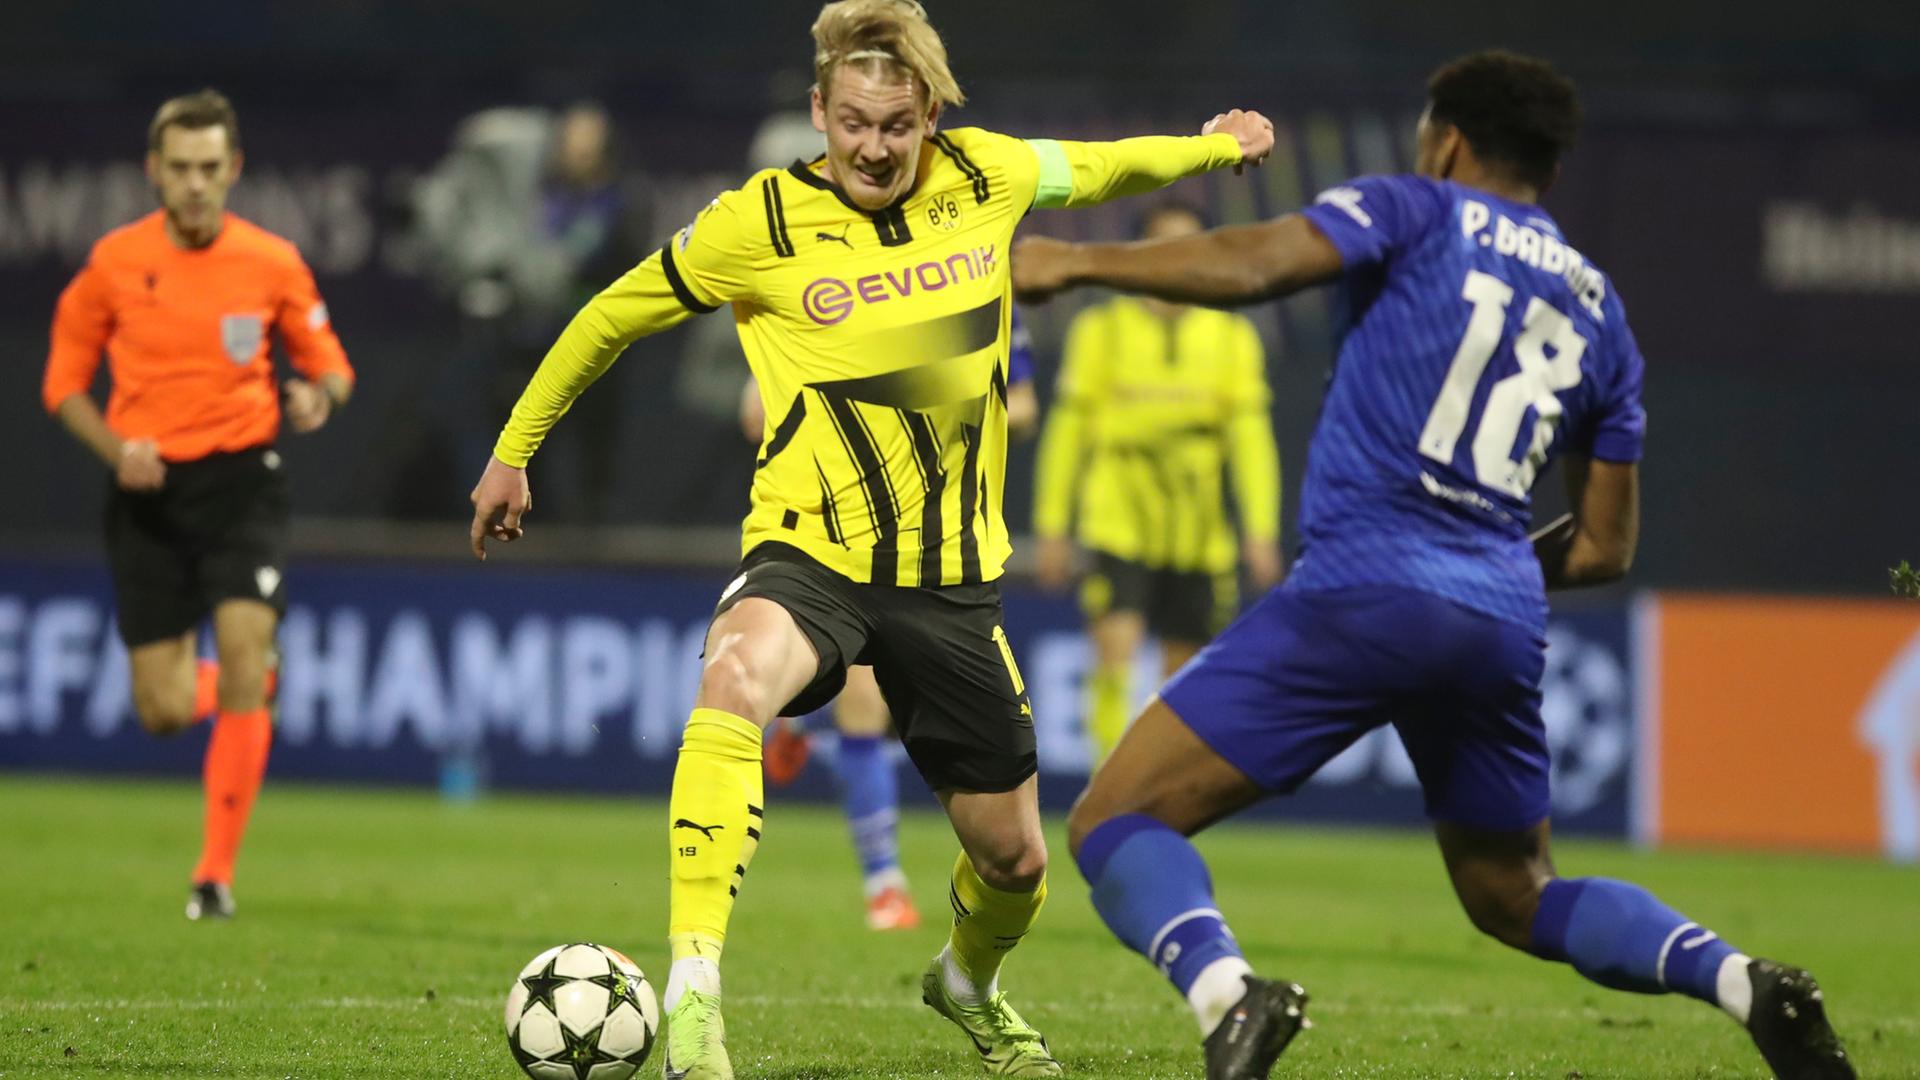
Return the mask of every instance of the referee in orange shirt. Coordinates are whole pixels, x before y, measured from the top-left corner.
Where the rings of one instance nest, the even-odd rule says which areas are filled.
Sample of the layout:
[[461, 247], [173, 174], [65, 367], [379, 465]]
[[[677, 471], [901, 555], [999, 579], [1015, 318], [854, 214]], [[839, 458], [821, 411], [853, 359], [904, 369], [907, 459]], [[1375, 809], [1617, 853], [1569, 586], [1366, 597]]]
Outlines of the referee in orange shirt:
[[[283, 576], [288, 525], [288, 488], [275, 443], [284, 395], [286, 418], [297, 433], [318, 430], [349, 396], [354, 377], [309, 270], [292, 244], [224, 210], [226, 196], [243, 166], [237, 118], [225, 96], [208, 89], [164, 102], [150, 125], [145, 168], [162, 208], [103, 237], [58, 302], [43, 389], [45, 405], [113, 474], [105, 527], [121, 636], [129, 651], [135, 709], [146, 731], [168, 735], [217, 714], [205, 759], [205, 833], [185, 914], [191, 919], [231, 917], [234, 860], [264, 772], [271, 739], [270, 670], [276, 626], [285, 606]], [[269, 331], [277, 332], [300, 375], [276, 386]], [[108, 360], [112, 391], [104, 417], [89, 393], [103, 350]], [[211, 612], [218, 663], [196, 660], [196, 630]]]

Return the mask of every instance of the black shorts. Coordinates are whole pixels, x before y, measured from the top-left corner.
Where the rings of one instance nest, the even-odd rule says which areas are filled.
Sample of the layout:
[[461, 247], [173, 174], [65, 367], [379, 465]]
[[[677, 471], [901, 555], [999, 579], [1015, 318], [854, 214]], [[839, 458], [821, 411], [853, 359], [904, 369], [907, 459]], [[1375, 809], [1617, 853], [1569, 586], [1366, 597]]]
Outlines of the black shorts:
[[1117, 610], [1143, 614], [1150, 634], [1160, 639], [1205, 644], [1226, 627], [1238, 612], [1238, 580], [1234, 572], [1180, 571], [1157, 569], [1103, 552], [1093, 551], [1094, 568], [1081, 582], [1081, 606], [1090, 620]]
[[167, 464], [165, 486], [158, 492], [132, 493], [113, 486], [106, 504], [106, 538], [122, 639], [129, 648], [179, 636], [199, 624], [219, 602], [235, 599], [260, 600], [284, 615], [284, 577], [289, 509], [287, 481], [279, 455], [268, 447]]
[[857, 583], [827, 568], [792, 546], [771, 541], [752, 550], [715, 610], [716, 617], [749, 596], [771, 600], [790, 612], [819, 655], [818, 675], [781, 713], [798, 716], [822, 707], [841, 692], [848, 664], [870, 664], [905, 748], [924, 779], [935, 791], [1002, 792], [1017, 788], [1037, 771], [1036, 744], [1030, 701], [1004, 632], [999, 589], [993, 583], [923, 588]]

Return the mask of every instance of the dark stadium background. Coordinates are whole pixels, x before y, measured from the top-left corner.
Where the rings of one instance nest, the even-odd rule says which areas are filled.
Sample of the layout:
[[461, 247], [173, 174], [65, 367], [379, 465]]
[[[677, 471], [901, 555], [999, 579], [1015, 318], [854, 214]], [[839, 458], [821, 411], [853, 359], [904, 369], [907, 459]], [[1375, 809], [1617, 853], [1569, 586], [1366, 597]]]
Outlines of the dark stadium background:
[[[1644, 537], [1629, 585], [1568, 599], [1549, 689], [1564, 790], [1589, 781], [1586, 825], [1606, 832], [1870, 850], [1878, 846], [1871, 751], [1863, 703], [1914, 629], [1911, 609], [1885, 599], [1888, 566], [1919, 555], [1920, 383], [1920, 7], [1864, 3], [1407, 4], [1382, 0], [1057, 4], [946, 0], [931, 5], [972, 103], [946, 121], [1063, 138], [1189, 131], [1221, 108], [1258, 107], [1281, 125], [1276, 157], [1250, 179], [1214, 175], [1178, 189], [1222, 223], [1285, 212], [1353, 173], [1405, 169], [1426, 74], [1450, 56], [1494, 44], [1546, 55], [1580, 82], [1589, 122], [1547, 205], [1573, 243], [1612, 275], [1648, 360]], [[367, 637], [365, 696], [333, 697], [291, 673], [275, 774], [432, 781], [441, 735], [406, 735], [430, 689], [443, 722], [512, 726], [496, 701], [482, 720], [462, 712], [452, 640], [472, 607], [504, 642], [533, 614], [592, 637], [618, 615], [644, 655], [595, 722], [652, 750], [549, 757], [534, 726], [486, 735], [502, 780], [534, 787], [657, 788], [665, 779], [680, 687], [641, 686], [669, 635], [695, 632], [734, 558], [752, 456], [727, 408], [691, 402], [684, 377], [702, 340], [688, 328], [638, 344], [593, 393], [616, 417], [599, 443], [570, 421], [535, 466], [532, 538], [476, 572], [465, 549], [468, 492], [503, 414], [457, 400], [475, 362], [453, 306], [427, 272], [409, 192], [447, 156], [457, 124], [480, 109], [598, 100], [607, 106], [654, 245], [745, 174], [750, 140], [769, 113], [804, 106], [814, 4], [355, 0], [323, 3], [10, 4], [0, 34], [0, 440], [13, 508], [0, 535], [0, 764], [191, 773], [198, 744], [151, 745], [93, 684], [113, 673], [97, 532], [105, 478], [39, 407], [39, 386], [53, 301], [100, 233], [151, 208], [137, 169], [146, 122], [163, 97], [213, 84], [237, 103], [249, 161], [234, 206], [301, 244], [362, 380], [352, 405], [316, 438], [285, 441], [296, 496], [293, 649], [348, 617]], [[1676, 744], [1690, 738], [1776, 751], [1767, 768], [1831, 752], [1852, 800], [1835, 832], [1806, 835], [1763, 815], [1731, 834], [1712, 809], [1682, 830], [1648, 824]], [[1311, 294], [1252, 311], [1265, 336], [1287, 482], [1288, 545], [1309, 434], [1330, 361], [1326, 295]], [[1069, 601], [1032, 592], [1016, 551], [1008, 624], [1035, 681], [1059, 677], [1053, 702], [1071, 701], [1077, 667], [1050, 661], [1075, 624]], [[1410, 779], [1383, 756], [1285, 805], [1302, 815], [1406, 821], [1417, 808]], [[1043, 212], [1030, 227], [1077, 237], [1122, 237], [1145, 202], [1082, 213]], [[597, 508], [565, 497], [564, 444], [614, 467], [609, 498]], [[1086, 295], [1031, 310], [1045, 398], [1063, 327]], [[1005, 506], [1016, 535], [1028, 528], [1032, 445], [1016, 448]], [[1782, 633], [1761, 643], [1721, 617], [1721, 598]], [[1808, 690], [1817, 715], [1770, 708], [1781, 693], [1760, 675]], [[1059, 808], [1081, 782], [1069, 754], [1047, 796]], [[1660, 621], [1699, 594], [1713, 594], [1700, 622]], [[416, 614], [427, 621], [422, 655], [395, 651]], [[1920, 735], [1896, 734], [1883, 760], [1916, 751]], [[1710, 678], [1698, 693], [1671, 678], [1680, 669]], [[543, 345], [530, 341], [515, 360], [530, 370]], [[553, 686], [572, 669], [554, 652]]]
[[[1453, 53], [1492, 43], [1545, 53], [1581, 82], [1591, 120], [1561, 187], [1545, 200], [1572, 239], [1615, 277], [1649, 360], [1646, 540], [1635, 580], [1645, 586], [1866, 593], [1881, 590], [1885, 566], [1920, 543], [1913, 426], [1920, 247], [1920, 17], [1910, 5], [1849, 3], [1406, 4], [1380, 0], [1261, 3], [1200, 2], [1073, 5], [974, 0], [932, 6], [973, 104], [950, 121], [1061, 135], [1183, 129], [1232, 104], [1261, 108], [1288, 123], [1297, 162], [1249, 207], [1224, 200], [1225, 179], [1206, 185], [1221, 220], [1274, 211], [1353, 170], [1402, 165], [1425, 73]], [[441, 521], [453, 556], [472, 461], [455, 461], [407, 421], [437, 365], [456, 363], [443, 309], [413, 275], [389, 269], [404, 222], [394, 184], [441, 157], [456, 119], [486, 105], [604, 100], [617, 119], [629, 167], [652, 178], [738, 175], [754, 124], [804, 90], [810, 3], [683, 5], [624, 2], [11, 4], [0, 40], [0, 343], [0, 454], [15, 465], [11, 543], [92, 543], [101, 488], [94, 468], [39, 411], [36, 389], [51, 302], [104, 219], [85, 206], [69, 227], [32, 212], [23, 189], [35, 166], [135, 164], [145, 120], [160, 97], [204, 84], [221, 86], [239, 105], [255, 177], [358, 170], [345, 195], [315, 195], [307, 247], [363, 382], [363, 396], [335, 429], [295, 452], [298, 511], [312, 517]], [[648, 419], [628, 427], [616, 523], [729, 525], [739, 517], [747, 457], [724, 424], [673, 416], [669, 397], [677, 340], [642, 346], [616, 370], [617, 391]], [[1322, 297], [1308, 296], [1267, 315], [1279, 420], [1290, 481], [1296, 480], [1327, 359]], [[1906, 239], [1890, 253], [1794, 251], [1793, 221], [1822, 223], [1844, 249], [1850, 221], [1902, 220]], [[1131, 219], [1126, 210], [1035, 223], [1057, 231], [1113, 234]], [[1044, 346], [1056, 343], [1063, 312], [1044, 309], [1035, 320]], [[1024, 468], [1008, 508], [1025, 525]], [[262, 215], [298, 236], [297, 211]], [[701, 462], [698, 470], [648, 467], [659, 460]], [[659, 236], [681, 223], [669, 215], [652, 223]], [[1043, 387], [1055, 354], [1041, 349]]]

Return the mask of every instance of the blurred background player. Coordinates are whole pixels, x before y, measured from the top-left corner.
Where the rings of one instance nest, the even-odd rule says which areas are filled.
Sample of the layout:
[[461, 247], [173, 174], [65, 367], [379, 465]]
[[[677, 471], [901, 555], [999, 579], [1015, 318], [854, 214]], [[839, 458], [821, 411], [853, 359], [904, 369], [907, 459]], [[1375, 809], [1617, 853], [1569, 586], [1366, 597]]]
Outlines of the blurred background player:
[[[1808, 973], [1747, 955], [1625, 880], [1557, 877], [1550, 852], [1548, 740], [1540, 711], [1548, 590], [1615, 581], [1629, 570], [1638, 541], [1643, 361], [1613, 283], [1569, 244], [1537, 201], [1555, 179], [1582, 115], [1573, 84], [1544, 62], [1492, 50], [1454, 61], [1434, 73], [1417, 136], [1416, 175], [1363, 177], [1324, 192], [1309, 209], [1262, 224], [1131, 246], [1029, 244], [1015, 262], [1021, 282], [1041, 288], [1091, 282], [1200, 303], [1244, 304], [1332, 281], [1344, 284], [1345, 337], [1311, 448], [1302, 506], [1303, 550], [1291, 576], [1181, 671], [1139, 718], [1069, 816], [1070, 841], [1102, 918], [1123, 942], [1154, 961], [1188, 999], [1202, 1028], [1209, 1080], [1263, 1077], [1304, 1021], [1301, 987], [1254, 977], [1216, 906], [1205, 862], [1186, 837], [1270, 794], [1290, 792], [1364, 733], [1392, 722], [1414, 763], [1449, 877], [1474, 926], [1498, 940], [1618, 990], [1682, 993], [1718, 1006], [1748, 1030], [1773, 1071], [1792, 1080], [1854, 1076]], [[1529, 537], [1532, 482], [1554, 457], [1563, 457], [1572, 511]]]
[[[150, 125], [145, 168], [162, 208], [103, 237], [58, 301], [43, 389], [45, 407], [112, 472], [106, 538], [122, 639], [128, 650], [135, 710], [146, 731], [167, 736], [217, 713], [204, 761], [205, 832], [186, 910], [189, 919], [232, 916], [234, 863], [265, 769], [273, 728], [268, 707], [274, 634], [285, 607], [284, 570], [289, 499], [276, 441], [284, 394], [286, 418], [297, 433], [315, 432], [349, 396], [353, 375], [308, 268], [291, 244], [224, 210], [229, 190], [242, 168], [236, 112], [222, 94], [206, 90], [164, 102]], [[302, 377], [276, 382], [270, 351], [276, 333]], [[104, 349], [112, 390], [104, 417], [89, 393]], [[217, 662], [196, 661], [196, 633], [211, 612]]]
[[[919, 926], [920, 917], [898, 855], [899, 787], [889, 744], [893, 721], [869, 666], [849, 666], [844, 688], [832, 704], [832, 719], [838, 738], [833, 765], [862, 874], [868, 927], [875, 930], [910, 929]], [[1017, 440], [1031, 437], [1038, 422], [1039, 406], [1033, 382], [1032, 340], [1016, 307], [1011, 316], [1007, 411], [1009, 436]], [[778, 787], [792, 783], [804, 769], [811, 755], [810, 717], [782, 717], [768, 729], [763, 750], [768, 779]], [[749, 378], [741, 399], [740, 416], [744, 434], [757, 445], [766, 439], [765, 413], [756, 382]]]
[[[636, 263], [647, 252], [648, 192], [622, 162], [613, 122], [602, 104], [588, 99], [559, 110], [500, 106], [465, 117], [454, 134], [452, 149], [413, 190], [414, 225], [431, 279], [451, 303], [458, 322], [458, 348], [424, 397], [443, 445], [437, 451], [461, 479], [492, 450], [480, 434], [513, 402], [531, 370], [529, 362], [600, 287]], [[603, 393], [579, 404], [574, 424], [548, 447], [550, 477], [543, 477], [543, 509], [584, 524], [607, 521], [620, 455], [608, 449], [618, 444], [624, 403], [617, 394]]]
[[1101, 143], [1017, 139], [978, 129], [939, 130], [942, 109], [964, 101], [939, 38], [919, 4], [900, 0], [844, 0], [824, 6], [813, 28], [816, 82], [809, 104], [829, 147], [821, 160], [757, 174], [743, 188], [722, 193], [690, 226], [588, 304], [555, 343], [517, 405], [472, 496], [471, 548], [519, 539], [530, 494], [524, 467], [560, 414], [632, 341], [729, 304], [770, 416], [743, 531], [740, 575], [723, 591], [707, 638], [701, 682], [677, 760], [669, 806], [671, 968], [664, 993], [666, 1070], [693, 1080], [730, 1079], [718, 964], [736, 898], [763, 827], [762, 731], [778, 716], [809, 713], [838, 694], [850, 663], [871, 662], [911, 760], [940, 798], [962, 847], [949, 881], [955, 924], [921, 980], [923, 1001], [964, 1031], [990, 1073], [1059, 1076], [1060, 1063], [997, 987], [1001, 963], [1035, 923], [1046, 896], [1046, 854], [1037, 801], [1037, 753], [1029, 699], [1005, 634], [998, 581], [1011, 548], [1002, 509], [1006, 461], [1007, 258], [1014, 227], [1033, 208], [1091, 205], [1158, 189], [1186, 176], [1262, 161], [1273, 149], [1272, 124], [1256, 113], [1221, 113], [1196, 137], [1148, 137]]
[[[1081, 600], [1095, 654], [1085, 710], [1094, 768], [1109, 755], [1131, 718], [1134, 659], [1149, 632], [1159, 641], [1164, 680], [1238, 613], [1240, 565], [1258, 593], [1280, 581], [1279, 527], [1281, 482], [1262, 347], [1255, 326], [1242, 315], [1156, 299], [1122, 296], [1080, 312], [1069, 325], [1055, 400], [1039, 450], [1034, 508], [1038, 578], [1047, 589], [1066, 588], [1073, 572], [1073, 536], [1093, 561], [1081, 583]], [[1171, 203], [1144, 214], [1137, 234], [1149, 240], [1193, 235], [1205, 227], [1198, 210]], [[1230, 469], [1239, 536], [1227, 504], [1223, 467]]]

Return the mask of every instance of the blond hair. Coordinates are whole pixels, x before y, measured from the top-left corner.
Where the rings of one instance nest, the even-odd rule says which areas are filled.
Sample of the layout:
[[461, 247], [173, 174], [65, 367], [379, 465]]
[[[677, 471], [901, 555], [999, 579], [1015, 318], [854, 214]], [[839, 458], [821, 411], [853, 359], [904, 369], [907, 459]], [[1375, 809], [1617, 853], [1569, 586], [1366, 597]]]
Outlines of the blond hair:
[[836, 69], [850, 63], [877, 76], [883, 70], [912, 78], [931, 101], [956, 107], [966, 100], [949, 68], [945, 45], [928, 20], [924, 7], [914, 0], [840, 0], [824, 5], [811, 30], [816, 46], [814, 63], [817, 88], [825, 95]]

